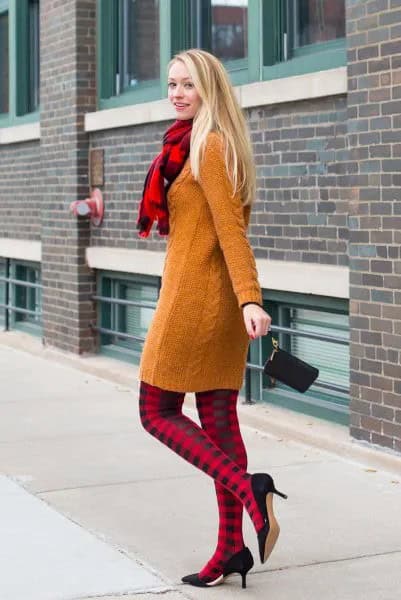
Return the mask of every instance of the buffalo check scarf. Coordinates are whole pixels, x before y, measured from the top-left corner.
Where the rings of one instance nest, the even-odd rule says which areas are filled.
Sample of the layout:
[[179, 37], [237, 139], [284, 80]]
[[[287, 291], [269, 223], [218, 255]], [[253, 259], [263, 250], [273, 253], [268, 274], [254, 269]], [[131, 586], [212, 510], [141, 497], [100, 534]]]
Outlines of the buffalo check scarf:
[[157, 220], [157, 228], [160, 235], [167, 235], [169, 231], [169, 220], [167, 200], [167, 190], [181, 171], [190, 151], [190, 142], [193, 120], [178, 120], [164, 133], [162, 152], [153, 159], [145, 180], [142, 199], [140, 203], [137, 224], [140, 237], [148, 237], [154, 221]]

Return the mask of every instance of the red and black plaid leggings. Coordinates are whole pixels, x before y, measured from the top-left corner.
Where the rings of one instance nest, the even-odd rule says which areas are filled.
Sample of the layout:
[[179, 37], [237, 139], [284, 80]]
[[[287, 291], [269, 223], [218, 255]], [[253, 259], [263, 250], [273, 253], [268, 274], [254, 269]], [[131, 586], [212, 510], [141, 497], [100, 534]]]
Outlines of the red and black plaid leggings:
[[220, 575], [225, 562], [235, 553], [243, 548], [242, 525], [243, 506], [245, 506], [257, 532], [263, 527], [264, 521], [252, 494], [250, 483], [250, 475], [247, 471], [247, 456], [239, 426], [237, 412], [238, 390], [222, 389], [196, 393], [196, 401], [201, 427], [181, 412], [185, 394], [180, 392], [166, 391], [141, 381], [139, 401], [141, 423], [148, 432], [183, 458], [210, 476], [214, 479], [219, 511], [219, 531], [217, 547], [214, 554], [199, 574], [202, 578], [212, 580]]

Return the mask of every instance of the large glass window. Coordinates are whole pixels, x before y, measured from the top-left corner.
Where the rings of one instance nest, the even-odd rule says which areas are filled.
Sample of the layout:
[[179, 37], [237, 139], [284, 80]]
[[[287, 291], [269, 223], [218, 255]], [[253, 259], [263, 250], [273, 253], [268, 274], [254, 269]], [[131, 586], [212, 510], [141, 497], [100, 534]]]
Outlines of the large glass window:
[[262, 77], [267, 79], [319, 70], [334, 68], [346, 64], [345, 39], [345, 0], [338, 0], [334, 2], [330, 0], [263, 0], [263, 63], [265, 67]]
[[[102, 12], [99, 47], [102, 69], [100, 81], [101, 97], [106, 98], [119, 96], [125, 92], [135, 92], [133, 98], [139, 102], [148, 98], [150, 88], [157, 87], [157, 92], [160, 93], [159, 83], [160, 71], [160, 45], [159, 0], [115, 0], [111, 2], [102, 2], [101, 6]], [[145, 93], [141, 96], [140, 92], [145, 88]]]
[[100, 274], [98, 287], [104, 300], [99, 302], [99, 315], [101, 347], [102, 351], [117, 358], [129, 359], [133, 357], [138, 360], [142, 351], [143, 342], [146, 336], [151, 321], [158, 296], [158, 279], [142, 276], [131, 276]]
[[[39, 107], [40, 58], [39, 53], [40, 43], [39, 20], [39, 0], [0, 0], [0, 126], [6, 126], [31, 121], [37, 119], [36, 113]], [[13, 52], [8, 49], [12, 40], [13, 46]]]
[[293, 8], [292, 14], [293, 18], [294, 36], [294, 48], [296, 48], [345, 37], [345, 6], [343, 1], [321, 0], [292, 0]]
[[216, 0], [98, 0], [100, 20], [99, 41], [99, 76], [100, 106], [106, 108], [134, 102], [144, 102], [165, 97], [167, 86], [167, 65], [172, 56], [181, 51], [193, 47], [209, 50], [224, 63], [233, 84], [237, 85], [339, 67], [346, 64], [345, 39], [345, 0]]
[[211, 0], [212, 29], [211, 50], [220, 60], [225, 61], [248, 58], [248, 4], [247, 0]]
[[135, 86], [142, 82], [158, 79], [159, 75], [159, 13], [157, 0], [119, 0], [116, 2], [118, 27], [118, 41], [116, 83], [117, 93]]
[[[8, 113], [9, 109], [9, 49], [8, 30], [9, 26], [8, 17], [8, 13], [5, 9], [4, 3], [0, 3], [0, 113]], [[1, 11], [3, 5], [3, 13]]]
[[41, 332], [42, 316], [42, 300], [41, 269], [40, 264], [36, 263], [18, 261], [11, 259], [0, 259], [0, 324], [6, 329], [19, 329], [39, 336]]
[[29, 0], [28, 13], [28, 27], [29, 35], [28, 39], [29, 49], [28, 53], [29, 59], [28, 76], [29, 82], [28, 101], [27, 112], [33, 112], [39, 107], [40, 77], [40, 70], [39, 49], [40, 45], [39, 28], [39, 0]]

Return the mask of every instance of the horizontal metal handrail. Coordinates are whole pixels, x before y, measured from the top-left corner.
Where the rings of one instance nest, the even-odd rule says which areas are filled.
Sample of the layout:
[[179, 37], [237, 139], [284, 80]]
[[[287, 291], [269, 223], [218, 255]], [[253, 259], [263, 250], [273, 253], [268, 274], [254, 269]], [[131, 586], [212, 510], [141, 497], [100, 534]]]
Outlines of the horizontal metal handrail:
[[27, 309], [20, 308], [12, 305], [8, 305], [6, 304], [0, 303], [0, 308], [3, 308], [12, 312], [14, 312], [32, 315], [36, 317], [37, 316], [42, 316], [42, 312], [40, 311], [35, 311]]
[[119, 304], [125, 306], [135, 306], [145, 308], [152, 308], [152, 309], [156, 308], [156, 303], [145, 302], [120, 299], [104, 297], [102, 296], [95, 295], [91, 297], [93, 300], [97, 300], [111, 304]]
[[112, 335], [129, 339], [136, 341], [144, 342], [146, 340], [143, 337], [116, 331], [115, 330], [111, 330], [103, 327], [99, 327], [94, 325], [90, 325], [92, 329], [101, 333]]
[[[292, 336], [296, 336], [344, 345], [349, 345], [349, 340], [337, 336], [320, 334], [314, 332], [295, 330], [287, 327], [272, 325], [271, 329], [272, 333], [284, 333]], [[96, 295], [91, 297], [97, 301], [125, 306], [129, 306], [156, 309], [156, 303], [126, 300]], [[103, 327], [92, 325], [92, 329], [100, 333], [132, 340], [139, 342], [144, 342], [146, 338], [125, 333]], [[343, 394], [350, 393], [347, 387], [325, 382], [314, 381], [313, 387], [325, 389]], [[247, 362], [246, 365], [246, 373], [249, 378], [250, 371], [263, 372], [263, 366]], [[246, 401], [250, 401], [249, 397]]]
[[291, 335], [313, 339], [316, 339], [322, 341], [326, 341], [340, 344], [345, 345], [349, 345], [349, 340], [335, 336], [319, 334], [312, 332], [296, 330], [289, 328], [280, 326], [276, 326], [272, 325], [271, 328], [272, 332], [285, 333]]
[[34, 283], [21, 280], [14, 279], [12, 278], [8, 278], [0, 276], [0, 282], [12, 283], [16, 285], [33, 288], [38, 288], [42, 289], [43, 285], [39, 283]]

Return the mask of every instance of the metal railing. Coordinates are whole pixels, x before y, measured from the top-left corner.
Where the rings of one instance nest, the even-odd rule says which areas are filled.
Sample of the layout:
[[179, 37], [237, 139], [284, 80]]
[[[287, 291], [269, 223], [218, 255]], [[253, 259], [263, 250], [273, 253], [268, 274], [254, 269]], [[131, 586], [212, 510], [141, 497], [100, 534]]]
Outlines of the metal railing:
[[[310, 331], [302, 331], [280, 326], [271, 326], [272, 333], [280, 333], [339, 344], [349, 346], [349, 340], [337, 336], [320, 334]], [[245, 385], [245, 403], [250, 404], [255, 403], [251, 398], [252, 393], [251, 376], [252, 372], [259, 373], [260, 396], [262, 396], [262, 383], [263, 365], [246, 362]], [[97, 301], [114, 305], [130, 306], [134, 307], [155, 309], [156, 303], [126, 300], [96, 295], [91, 298]], [[138, 342], [144, 342], [146, 337], [129, 334], [100, 326], [93, 325], [92, 328], [97, 332], [135, 341]], [[326, 390], [343, 394], [349, 394], [349, 390], [347, 387], [321, 381], [317, 380], [313, 385], [316, 389]], [[258, 355], [262, 356], [261, 347]], [[258, 338], [260, 345], [262, 338]]]
[[[134, 307], [147, 308], [156, 309], [156, 303], [120, 299], [107, 297], [98, 295], [93, 295], [92, 299], [103, 303], [107, 303], [113, 305], [131, 306]], [[145, 342], [145, 337], [126, 333], [96, 325], [92, 324], [92, 329], [97, 332], [114, 336], [139, 342]]]
[[[324, 334], [320, 334], [310, 331], [302, 331], [280, 326], [272, 326], [271, 329], [272, 333], [283, 333], [292, 336], [296, 336], [323, 341], [349, 346], [349, 340], [336, 336]], [[246, 363], [245, 384], [245, 404], [254, 404], [251, 398], [251, 377], [252, 371], [259, 372], [259, 377], [260, 395], [262, 398], [263, 388], [263, 365], [255, 364], [248, 362]], [[324, 390], [332, 391], [344, 394], [349, 394], [349, 388], [343, 386], [321, 381], [318, 379], [313, 383], [313, 387]], [[259, 342], [259, 355], [262, 356], [261, 347], [261, 338], [258, 338]]]

